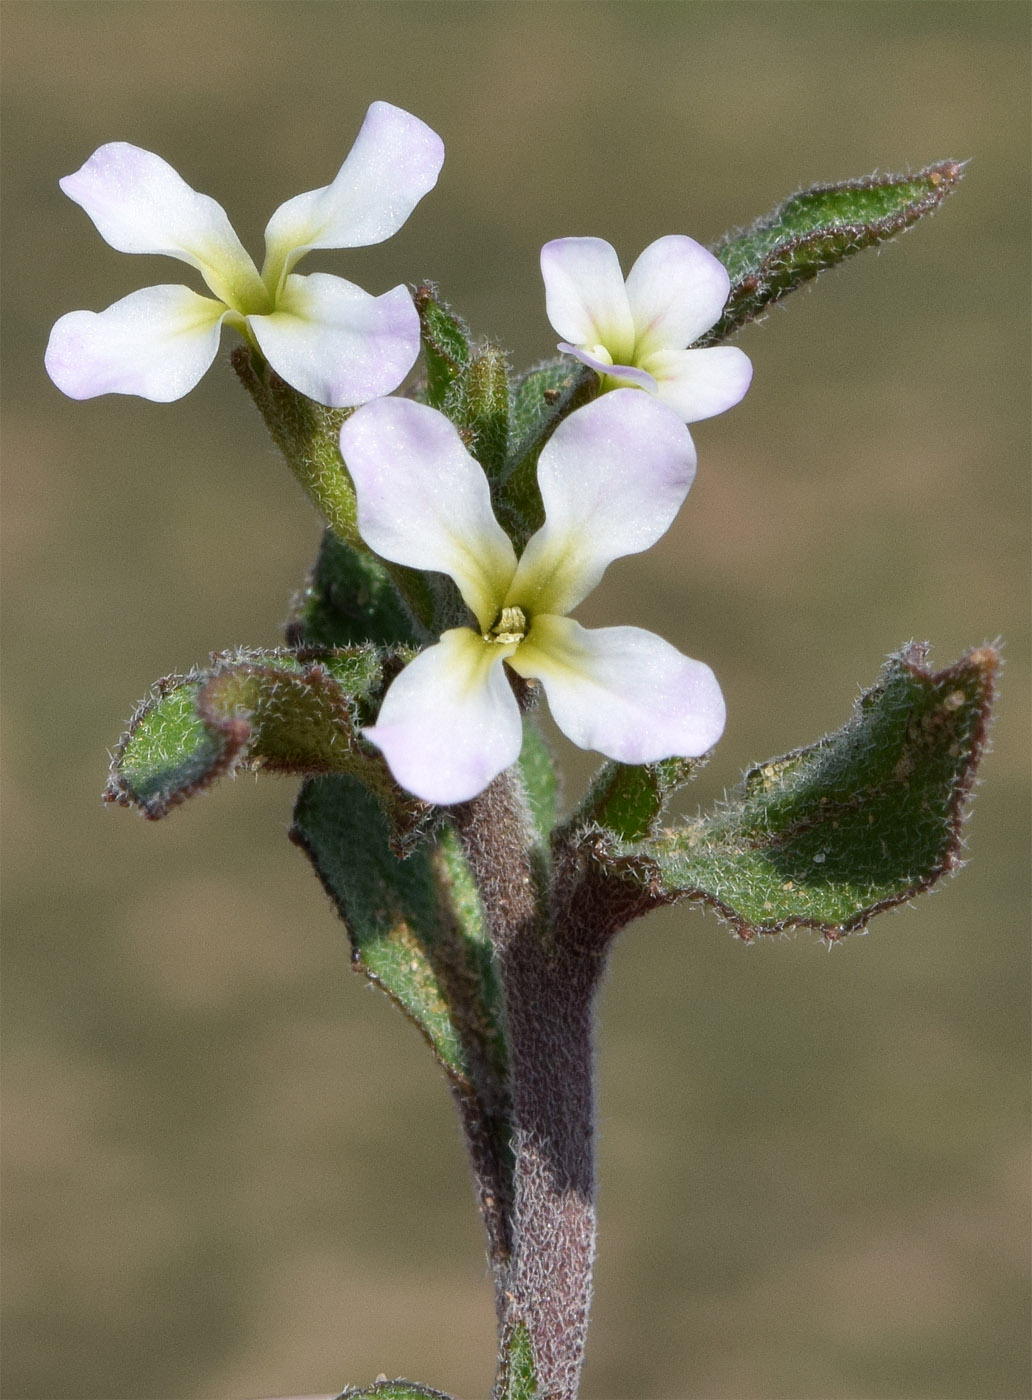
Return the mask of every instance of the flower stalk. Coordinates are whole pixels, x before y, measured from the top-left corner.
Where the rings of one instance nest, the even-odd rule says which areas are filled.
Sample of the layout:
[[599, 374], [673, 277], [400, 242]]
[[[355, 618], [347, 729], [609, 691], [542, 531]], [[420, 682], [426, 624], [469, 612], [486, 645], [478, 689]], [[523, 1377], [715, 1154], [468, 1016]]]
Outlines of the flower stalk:
[[544, 890], [531, 853], [525, 792], [511, 771], [496, 779], [482, 795], [454, 809], [456, 824], [478, 888], [501, 974], [509, 1048], [512, 1133], [511, 1254], [502, 1270], [496, 1270], [496, 1300], [500, 1329], [499, 1397], [514, 1336], [523, 1329], [529, 1338], [536, 1382], [546, 1400], [575, 1400], [583, 1361], [591, 1296], [596, 1230], [594, 1149], [593, 1006], [604, 967], [605, 943], [573, 919], [554, 920], [548, 891]]

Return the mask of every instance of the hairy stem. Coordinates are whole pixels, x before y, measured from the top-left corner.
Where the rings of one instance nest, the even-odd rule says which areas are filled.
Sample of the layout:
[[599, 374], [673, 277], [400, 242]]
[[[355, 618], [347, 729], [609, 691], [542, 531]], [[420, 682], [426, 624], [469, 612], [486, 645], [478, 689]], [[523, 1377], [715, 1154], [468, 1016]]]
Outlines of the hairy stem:
[[479, 798], [455, 811], [457, 826], [477, 881], [498, 959], [506, 1001], [513, 1108], [511, 1258], [498, 1282], [502, 1356], [521, 1329], [530, 1339], [537, 1385], [546, 1400], [574, 1400], [578, 1387], [587, 1330], [595, 1240], [592, 1010], [604, 960], [601, 944], [580, 938], [572, 921], [553, 928], [543, 912], [542, 890], [530, 856], [529, 820], [520, 781], [512, 772], [503, 775]]
[[539, 941], [520, 936], [501, 954], [508, 1011], [514, 1104], [514, 1180], [513, 1257], [506, 1284], [502, 1345], [517, 1327], [525, 1326], [531, 1339], [537, 1380], [549, 1400], [573, 1400], [577, 1393], [587, 1333], [596, 1231], [595, 1207], [592, 1012], [602, 959], [556, 944], [546, 951]]

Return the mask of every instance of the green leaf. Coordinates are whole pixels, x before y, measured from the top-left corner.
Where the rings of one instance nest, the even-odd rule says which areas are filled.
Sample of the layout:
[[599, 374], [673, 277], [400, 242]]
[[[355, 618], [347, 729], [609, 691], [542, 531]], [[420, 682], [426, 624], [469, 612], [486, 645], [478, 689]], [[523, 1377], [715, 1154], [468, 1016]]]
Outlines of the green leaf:
[[325, 777], [306, 782], [297, 800], [291, 837], [306, 852], [348, 930], [354, 965], [389, 995], [422, 1032], [452, 1081], [483, 1098], [487, 1118], [506, 1100], [506, 1054], [500, 992], [491, 947], [474, 882], [453, 829], [445, 825], [435, 846], [424, 845], [402, 860], [394, 853], [384, 816], [372, 796], [352, 777]]
[[755, 223], [748, 231], [727, 235], [712, 249], [731, 275], [731, 294], [720, 321], [696, 343], [707, 346], [724, 341], [792, 290], [856, 252], [892, 238], [937, 208], [956, 186], [964, 172], [961, 164], [949, 159], [907, 175], [875, 175], [831, 185], [818, 185], [796, 194]]
[[745, 938], [797, 926], [814, 927], [830, 939], [863, 925], [876, 913], [912, 898], [958, 865], [963, 807], [983, 748], [999, 655], [991, 646], [975, 650], [938, 674], [924, 669], [925, 647], [911, 645], [889, 660], [877, 685], [862, 697], [844, 728], [811, 746], [758, 766], [747, 773], [741, 794], [713, 813], [643, 843], [595, 839], [593, 857], [641, 888], [643, 909], [684, 899], [699, 899], [714, 907]]
[[371, 645], [328, 652], [236, 652], [214, 657], [211, 670], [164, 679], [138, 708], [116, 752], [104, 799], [136, 807], [153, 820], [226, 774], [244, 767], [289, 774], [353, 773], [380, 799], [394, 824], [394, 839], [404, 844], [414, 839], [429, 820], [430, 808], [397, 790], [381, 757], [359, 744], [358, 728], [369, 717], [384, 680], [382, 657]]
[[347, 1388], [336, 1396], [334, 1400], [361, 1400], [365, 1397], [376, 1397], [376, 1400], [452, 1400], [446, 1393], [400, 1378], [395, 1380], [381, 1380], [366, 1388]]
[[156, 819], [194, 793], [206, 787], [234, 767], [246, 742], [247, 726], [211, 727], [200, 715], [196, 701], [203, 687], [203, 678], [172, 676], [159, 680], [135, 712], [113, 758], [104, 800], [139, 807], [145, 816]]
[[295, 601], [292, 619], [288, 625], [287, 640], [292, 647], [334, 648], [356, 646], [369, 641], [383, 646], [420, 644], [421, 632], [394, 583], [379, 560], [344, 543], [330, 529], [324, 533], [315, 567], [303, 593]]
[[494, 1393], [498, 1400], [535, 1400], [540, 1393], [536, 1377], [532, 1344], [529, 1331], [523, 1323], [517, 1323], [507, 1334], [503, 1348], [499, 1379]]
[[478, 892], [455, 829], [441, 819], [436, 842], [411, 849], [404, 860], [380, 810], [368, 792], [350, 777], [326, 777], [305, 782], [297, 801], [291, 838], [305, 851], [348, 930], [354, 968], [383, 990], [420, 1030], [449, 1077], [466, 1135], [477, 1191], [495, 1268], [508, 1257], [512, 1186], [512, 1131], [507, 1049], [500, 983]]
[[655, 833], [662, 813], [671, 796], [694, 777], [706, 760], [673, 758], [647, 765], [628, 765], [609, 761], [598, 770], [581, 804], [565, 825], [565, 830], [572, 832], [590, 826], [604, 829], [626, 841], [640, 840]]

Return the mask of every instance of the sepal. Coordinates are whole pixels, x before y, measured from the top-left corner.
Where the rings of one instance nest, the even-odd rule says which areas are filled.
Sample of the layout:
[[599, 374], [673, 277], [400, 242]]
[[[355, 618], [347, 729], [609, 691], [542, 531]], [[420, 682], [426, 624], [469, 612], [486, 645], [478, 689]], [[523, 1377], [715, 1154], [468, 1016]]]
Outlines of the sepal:
[[574, 411], [598, 396], [600, 383], [597, 373], [566, 356], [537, 365], [518, 380], [513, 394], [506, 465], [496, 491], [496, 506], [517, 547], [521, 548], [544, 521], [544, 511], [537, 481], [537, 462], [542, 449], [560, 422]]
[[237, 347], [230, 357], [234, 370], [259, 409], [271, 435], [293, 473], [325, 520], [341, 539], [360, 549], [365, 547], [357, 530], [354, 490], [340, 457], [339, 446], [340, 426], [353, 410], [329, 408], [307, 397], [291, 386], [246, 345]]
[[486, 345], [477, 351], [451, 398], [449, 413], [459, 427], [469, 451], [480, 463], [489, 481], [493, 483], [503, 474], [506, 463], [509, 431], [509, 378], [507, 361], [503, 352], [494, 346]]
[[743, 232], [727, 234], [712, 250], [731, 276], [731, 293], [720, 321], [697, 342], [700, 347], [724, 342], [789, 292], [853, 254], [895, 236], [937, 208], [959, 182], [964, 165], [948, 159], [908, 175], [874, 175], [830, 185], [816, 185], [789, 198]]
[[437, 286], [428, 282], [420, 285], [415, 291], [414, 302], [419, 313], [427, 376], [426, 386], [423, 400], [431, 407], [443, 409], [450, 386], [469, 364], [471, 358], [470, 335], [465, 323], [440, 301]]
[[752, 768], [746, 775], [741, 790], [713, 813], [644, 840], [625, 840], [598, 828], [580, 831], [579, 846], [587, 877], [620, 882], [629, 895], [623, 923], [657, 906], [691, 898], [709, 904], [745, 939], [798, 926], [814, 928], [830, 941], [865, 925], [874, 914], [913, 898], [959, 865], [964, 808], [984, 746], [999, 658], [994, 647], [975, 649], [938, 674], [924, 668], [926, 647], [911, 644], [889, 660], [877, 684], [861, 697], [847, 725], [817, 743]]
[[657, 833], [660, 819], [670, 797], [691, 780], [708, 760], [704, 758], [672, 758], [645, 765], [631, 765], [608, 761], [597, 771], [580, 805], [557, 836], [561, 840], [565, 835], [587, 827], [599, 828], [624, 841], [642, 840]]
[[496, 479], [505, 467], [509, 428], [509, 399], [508, 366], [504, 354], [492, 345], [472, 346], [467, 326], [439, 299], [435, 285], [427, 283], [418, 288], [414, 298], [420, 314], [428, 377], [422, 401], [444, 413], [456, 425], [465, 446], [483, 468], [490, 481]]

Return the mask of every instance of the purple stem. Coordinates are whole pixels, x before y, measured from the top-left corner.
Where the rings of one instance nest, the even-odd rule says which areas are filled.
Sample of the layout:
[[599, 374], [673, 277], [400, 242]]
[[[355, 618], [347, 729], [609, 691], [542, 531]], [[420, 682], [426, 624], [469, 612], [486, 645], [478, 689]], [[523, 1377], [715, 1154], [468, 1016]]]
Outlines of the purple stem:
[[596, 1227], [594, 1196], [593, 1005], [604, 964], [604, 940], [593, 940], [576, 917], [565, 917], [551, 928], [542, 913], [541, 881], [534, 866], [529, 824], [522, 787], [512, 774], [504, 774], [479, 798], [453, 813], [478, 885], [501, 971], [507, 1011], [513, 1127], [513, 1201], [510, 1231], [511, 1258], [497, 1285], [503, 1362], [514, 1333], [522, 1326], [530, 1336], [537, 1384], [546, 1400], [575, 1400], [583, 1359], [590, 1303]]

